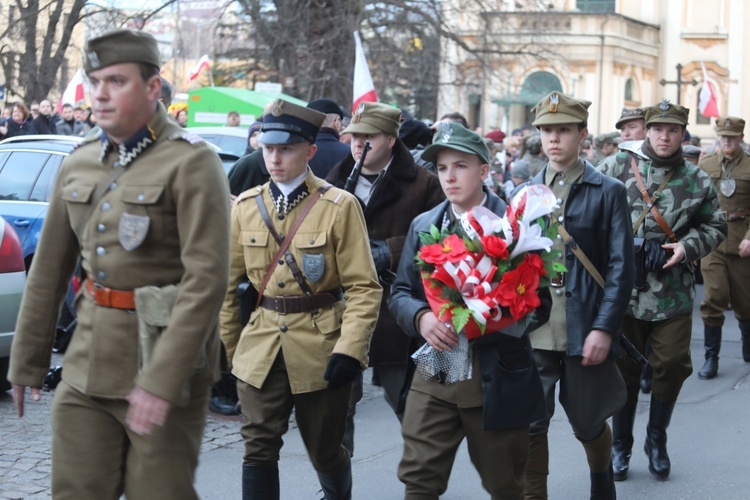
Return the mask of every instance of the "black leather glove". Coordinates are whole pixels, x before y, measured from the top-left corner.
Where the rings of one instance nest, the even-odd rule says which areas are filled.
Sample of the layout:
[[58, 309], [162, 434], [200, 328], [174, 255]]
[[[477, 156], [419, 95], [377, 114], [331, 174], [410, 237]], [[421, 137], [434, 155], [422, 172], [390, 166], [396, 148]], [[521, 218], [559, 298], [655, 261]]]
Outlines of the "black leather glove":
[[370, 240], [371, 251], [378, 275], [381, 275], [390, 269], [391, 258], [388, 246], [385, 240]]
[[347, 355], [337, 353], [333, 353], [329, 361], [323, 379], [328, 381], [327, 389], [335, 390], [353, 381], [362, 369], [359, 361]]
[[644, 244], [645, 258], [645, 267], [648, 272], [657, 272], [662, 270], [664, 265], [667, 261], [667, 254], [666, 250], [662, 248], [661, 244], [656, 240], [650, 239], [652, 240], [645, 240]]

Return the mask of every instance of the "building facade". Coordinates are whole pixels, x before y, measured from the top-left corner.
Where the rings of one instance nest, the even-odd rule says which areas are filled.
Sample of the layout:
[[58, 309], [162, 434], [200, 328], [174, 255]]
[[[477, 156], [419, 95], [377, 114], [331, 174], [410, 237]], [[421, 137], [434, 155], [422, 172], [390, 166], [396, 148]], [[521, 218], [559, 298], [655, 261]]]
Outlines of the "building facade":
[[488, 130], [495, 128], [515, 129], [531, 123], [531, 107], [544, 95], [553, 90], [591, 101], [589, 129], [596, 134], [612, 131], [623, 107], [649, 106], [665, 98], [690, 108], [689, 131], [707, 141], [713, 139], [712, 119], [701, 116], [698, 109], [699, 94], [704, 81], [703, 66], [714, 90], [720, 113], [750, 117], [750, 101], [740, 92], [750, 63], [745, 27], [750, 19], [750, 5], [741, 0], [622, 0], [492, 1], [480, 3], [463, 0], [445, 1], [446, 22], [460, 35], [461, 44], [445, 39], [442, 44], [441, 89], [438, 106], [439, 112], [460, 111], [468, 117], [472, 125]]

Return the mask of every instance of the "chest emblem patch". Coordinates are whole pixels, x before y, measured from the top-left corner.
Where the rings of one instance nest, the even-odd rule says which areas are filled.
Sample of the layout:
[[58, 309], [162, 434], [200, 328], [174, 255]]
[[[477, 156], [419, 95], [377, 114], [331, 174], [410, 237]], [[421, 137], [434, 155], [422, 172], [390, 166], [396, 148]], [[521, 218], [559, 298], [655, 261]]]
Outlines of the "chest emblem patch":
[[323, 276], [325, 269], [325, 260], [323, 254], [309, 254], [305, 253], [303, 256], [303, 270], [306, 277], [310, 282], [315, 283]]
[[145, 241], [150, 224], [150, 217], [143, 215], [137, 215], [124, 212], [119, 223], [119, 240], [124, 249], [131, 251], [139, 247]]

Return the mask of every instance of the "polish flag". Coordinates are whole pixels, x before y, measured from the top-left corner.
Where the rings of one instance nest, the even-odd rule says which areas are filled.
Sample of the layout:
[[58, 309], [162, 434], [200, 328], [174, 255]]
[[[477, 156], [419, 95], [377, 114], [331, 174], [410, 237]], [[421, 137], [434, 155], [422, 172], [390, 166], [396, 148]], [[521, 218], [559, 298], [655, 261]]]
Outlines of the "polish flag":
[[210, 64], [209, 59], [207, 54], [204, 54], [199, 60], [197, 64], [192, 68], [188, 69], [188, 82], [191, 82], [197, 79], [201, 71], [205, 69], [210, 71]]
[[74, 107], [85, 99], [83, 70], [79, 69], [73, 76], [57, 105], [58, 114], [62, 112], [62, 108], [64, 104], [70, 104]]
[[355, 112], [361, 102], [377, 102], [377, 98], [373, 82], [358, 32], [355, 30], [354, 35], [356, 47], [356, 52], [354, 74], [353, 96], [354, 98], [352, 107], [352, 111]]
[[702, 70], [703, 70], [704, 82], [699, 95], [699, 109], [701, 114], [705, 117], [714, 117], [718, 118], [720, 115], [717, 104], [715, 92], [713, 86], [709, 81], [707, 71], [703, 62], [701, 62]]

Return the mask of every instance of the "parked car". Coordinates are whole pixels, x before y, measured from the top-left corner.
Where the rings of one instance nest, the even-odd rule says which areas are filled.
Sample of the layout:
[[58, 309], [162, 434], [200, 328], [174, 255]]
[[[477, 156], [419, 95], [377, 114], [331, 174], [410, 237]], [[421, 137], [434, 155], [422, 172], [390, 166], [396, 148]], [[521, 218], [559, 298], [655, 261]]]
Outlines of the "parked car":
[[17, 234], [9, 223], [0, 216], [0, 391], [6, 391], [11, 388], [7, 378], [11, 345], [15, 331], [17, 317], [25, 284], [26, 275], [21, 246]]
[[233, 154], [239, 157], [244, 155], [248, 145], [248, 129], [239, 127], [189, 127], [184, 130], [190, 133], [195, 134], [201, 137], [206, 141], [218, 146], [222, 152]]

